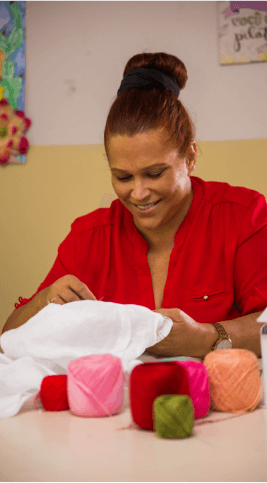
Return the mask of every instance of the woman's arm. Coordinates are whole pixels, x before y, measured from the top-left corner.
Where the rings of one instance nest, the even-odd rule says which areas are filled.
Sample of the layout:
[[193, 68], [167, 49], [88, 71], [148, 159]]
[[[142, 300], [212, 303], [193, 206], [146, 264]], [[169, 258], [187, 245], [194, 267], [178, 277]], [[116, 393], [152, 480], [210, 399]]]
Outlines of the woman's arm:
[[[65, 239], [58, 248], [58, 255], [50, 271], [33, 296], [27, 301], [22, 302], [22, 306], [16, 308], [8, 318], [4, 327], [3, 332], [19, 327], [25, 323], [47, 305], [48, 302], [53, 298], [48, 291], [53, 285], [55, 283], [66, 276], [74, 272], [75, 257], [74, 255], [76, 251], [76, 238], [75, 233], [72, 229]], [[56, 291], [57, 287], [52, 292], [54, 297], [58, 292]], [[60, 298], [55, 302], [60, 303]]]
[[31, 301], [13, 311], [11, 315], [8, 318], [3, 329], [3, 333], [9, 330], [14, 329], [19, 327], [25, 323], [47, 305], [45, 298], [45, 294], [44, 293], [46, 289], [44, 289], [37, 294]]
[[[245, 349], [254, 352], [257, 357], [262, 357], [261, 351], [260, 332], [261, 327], [265, 325], [265, 323], [259, 323], [257, 320], [263, 311], [250, 314], [231, 320], [219, 322], [225, 329], [232, 341], [232, 348]], [[205, 350], [205, 355], [210, 352], [213, 344], [218, 340], [219, 336], [217, 331], [212, 324], [205, 324], [207, 332], [206, 344], [204, 340]]]
[[[217, 331], [212, 324], [199, 323], [179, 309], [160, 309], [155, 312], [164, 314], [172, 319], [174, 323], [170, 333], [164, 340], [145, 350], [148, 354], [163, 357], [186, 356], [200, 358], [204, 358], [212, 349], [213, 344], [218, 340], [219, 336]], [[257, 357], [261, 357], [260, 330], [264, 323], [256, 322], [262, 311], [231, 320], [219, 322], [225, 329], [232, 341], [232, 347], [237, 348], [246, 349], [254, 352]]]
[[16, 328], [22, 325], [35, 315], [52, 300], [57, 304], [62, 305], [70, 302], [84, 300], [96, 300], [96, 298], [86, 285], [73, 275], [67, 274], [54, 282], [54, 283], [40, 291], [31, 301], [21, 307], [17, 308], [10, 316], [5, 324], [3, 332]]

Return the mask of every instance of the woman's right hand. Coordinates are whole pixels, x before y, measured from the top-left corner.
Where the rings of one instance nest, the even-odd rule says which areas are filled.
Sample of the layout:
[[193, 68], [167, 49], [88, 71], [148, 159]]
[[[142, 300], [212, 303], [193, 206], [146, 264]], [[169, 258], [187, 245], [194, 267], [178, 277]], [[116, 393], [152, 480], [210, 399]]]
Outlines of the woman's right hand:
[[43, 290], [43, 295], [44, 305], [53, 302], [53, 303], [62, 305], [66, 303], [77, 301], [86, 300], [97, 300], [93, 293], [89, 290], [87, 286], [76, 277], [70, 274], [67, 274], [56, 281], [51, 285]]

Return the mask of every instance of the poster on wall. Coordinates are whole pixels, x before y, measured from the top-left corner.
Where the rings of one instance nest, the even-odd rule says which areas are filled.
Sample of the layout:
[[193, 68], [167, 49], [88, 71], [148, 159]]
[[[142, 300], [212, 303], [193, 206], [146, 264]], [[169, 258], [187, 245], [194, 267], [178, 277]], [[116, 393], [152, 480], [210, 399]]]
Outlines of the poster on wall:
[[232, 2], [222, 1], [217, 3], [218, 7], [219, 48], [219, 61], [221, 65], [240, 64], [258, 62], [267, 62], [267, 2]]
[[[26, 1], [0, 1], [0, 92], [0, 100], [4, 99], [8, 100], [10, 106], [13, 110], [24, 111], [24, 97], [25, 75], [25, 49], [26, 27]], [[26, 156], [17, 154], [9, 157], [7, 164], [17, 164], [25, 163]], [[2, 145], [5, 141], [6, 133], [9, 127], [5, 125], [1, 126], [1, 130], [0, 134]]]

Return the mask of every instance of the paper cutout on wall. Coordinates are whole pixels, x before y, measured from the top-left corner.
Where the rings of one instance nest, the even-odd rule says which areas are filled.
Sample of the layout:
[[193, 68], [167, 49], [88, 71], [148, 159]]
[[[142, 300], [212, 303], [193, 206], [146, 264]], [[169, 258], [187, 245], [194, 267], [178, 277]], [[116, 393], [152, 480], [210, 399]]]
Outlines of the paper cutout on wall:
[[27, 139], [24, 135], [28, 130], [31, 124], [31, 120], [27, 118], [22, 110], [13, 110], [10, 106], [8, 100], [2, 98], [0, 101], [0, 165], [5, 166], [9, 164], [17, 163], [17, 156], [18, 154], [22, 155], [27, 153], [29, 147], [29, 143]]
[[231, 8], [231, 10], [240, 10], [240, 8], [251, 8], [255, 9], [256, 6], [257, 8], [257, 10], [262, 10], [265, 12], [267, 12], [267, 4], [266, 0], [240, 0], [230, 0]]
[[[238, 64], [267, 61], [267, 11], [248, 8], [240, 8], [236, 11], [232, 11], [230, 6], [233, 2], [222, 1], [218, 3], [219, 44], [219, 61], [221, 65]], [[247, 2], [252, 3], [256, 6], [258, 2]], [[239, 2], [239, 7], [245, 3]]]
[[[4, 98], [8, 100], [11, 108], [14, 110], [24, 111], [24, 96], [25, 74], [25, 49], [26, 27], [26, 1], [8, 2], [4, 1], [0, 1], [0, 90], [0, 100]], [[5, 164], [18, 164], [25, 163], [25, 155], [15, 155]]]

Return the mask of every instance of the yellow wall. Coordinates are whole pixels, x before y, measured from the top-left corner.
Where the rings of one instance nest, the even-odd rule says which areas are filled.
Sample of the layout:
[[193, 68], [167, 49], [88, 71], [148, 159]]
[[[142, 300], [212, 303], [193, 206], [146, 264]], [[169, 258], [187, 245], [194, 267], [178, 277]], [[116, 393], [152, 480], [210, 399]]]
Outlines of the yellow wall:
[[[103, 145], [76, 146], [32, 146], [29, 151], [25, 165], [16, 165], [0, 169], [0, 198], [1, 214], [0, 221], [1, 239], [0, 262], [0, 329], [3, 326], [19, 296], [31, 297], [50, 269], [57, 254], [57, 247], [69, 231], [70, 225], [75, 218], [98, 208], [102, 203], [104, 193], [114, 193], [110, 179], [110, 174]], [[244, 186], [262, 192], [267, 199], [267, 139], [198, 143], [198, 159], [195, 174], [205, 180], [226, 181], [233, 185]]]

